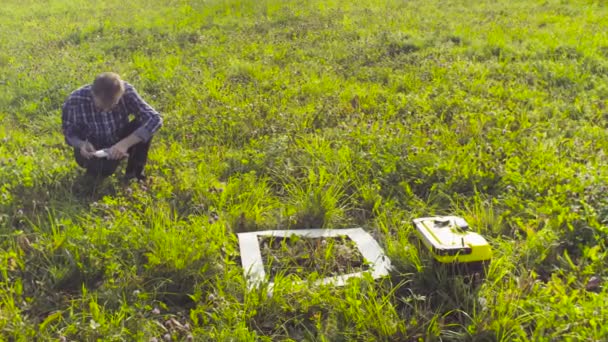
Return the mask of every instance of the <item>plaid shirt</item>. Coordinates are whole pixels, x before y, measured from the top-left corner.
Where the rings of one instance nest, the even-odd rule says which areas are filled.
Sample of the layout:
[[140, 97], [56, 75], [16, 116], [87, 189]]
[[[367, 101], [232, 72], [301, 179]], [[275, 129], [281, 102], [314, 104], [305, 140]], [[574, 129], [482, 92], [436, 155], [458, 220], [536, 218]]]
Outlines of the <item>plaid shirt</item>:
[[129, 124], [129, 114], [133, 114], [137, 120], [141, 122], [141, 126], [133, 133], [144, 141], [148, 141], [151, 137], [162, 125], [162, 118], [154, 109], [141, 98], [132, 85], [124, 82], [125, 91], [118, 103], [111, 111], [102, 112], [95, 108], [90, 84], [83, 86], [72, 93], [65, 102], [62, 109], [62, 128], [67, 144], [78, 148], [83, 141], [89, 141], [97, 148], [104, 148], [112, 146], [120, 140], [119, 133]]

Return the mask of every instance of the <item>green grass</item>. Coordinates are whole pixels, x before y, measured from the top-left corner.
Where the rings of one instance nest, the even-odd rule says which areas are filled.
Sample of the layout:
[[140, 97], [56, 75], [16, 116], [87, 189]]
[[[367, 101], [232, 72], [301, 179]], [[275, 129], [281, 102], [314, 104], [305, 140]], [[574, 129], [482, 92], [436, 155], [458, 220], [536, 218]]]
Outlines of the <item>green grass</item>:
[[[286, 1], [270, 0], [26, 1], [4, 0], [0, 9], [0, 329], [3, 340], [205, 340], [213, 341], [278, 340], [341, 341], [351, 340], [500, 341], [599, 341], [608, 338], [608, 289], [603, 284], [594, 292], [585, 288], [592, 275], [607, 280], [608, 228], [606, 116], [608, 109], [608, 12], [604, 1], [488, 1], [446, 0]], [[152, 185], [123, 187], [114, 178], [85, 195], [74, 185], [80, 173], [60, 133], [60, 106], [70, 92], [106, 70], [119, 72], [164, 116], [165, 124], [154, 141], [148, 168]], [[288, 277], [276, 279], [272, 297], [263, 289], [248, 291], [240, 266], [236, 233], [263, 229], [340, 228], [362, 226], [377, 238], [396, 267], [390, 278], [377, 281], [361, 278], [340, 289], [291, 284]], [[435, 266], [412, 240], [411, 218], [437, 214], [459, 214], [491, 241], [495, 254], [484, 283], [474, 285]]]

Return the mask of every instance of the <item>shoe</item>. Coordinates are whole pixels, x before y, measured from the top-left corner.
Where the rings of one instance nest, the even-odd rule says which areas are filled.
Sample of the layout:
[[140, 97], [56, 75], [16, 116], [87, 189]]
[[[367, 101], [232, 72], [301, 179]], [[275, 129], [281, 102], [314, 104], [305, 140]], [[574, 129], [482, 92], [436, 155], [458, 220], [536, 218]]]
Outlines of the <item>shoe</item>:
[[128, 182], [134, 179], [135, 179], [138, 181], [142, 182], [146, 181], [147, 177], [142, 173], [137, 174], [135, 173], [126, 173], [123, 179], [124, 179], [124, 181]]

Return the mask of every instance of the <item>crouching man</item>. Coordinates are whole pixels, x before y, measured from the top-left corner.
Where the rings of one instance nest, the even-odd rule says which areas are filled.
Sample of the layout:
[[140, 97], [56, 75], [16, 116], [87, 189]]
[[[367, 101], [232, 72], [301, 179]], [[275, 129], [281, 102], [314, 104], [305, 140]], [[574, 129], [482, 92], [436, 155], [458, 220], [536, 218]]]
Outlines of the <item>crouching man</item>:
[[[142, 99], [133, 86], [124, 81], [115, 73], [108, 72], [98, 75], [92, 84], [81, 87], [69, 95], [62, 108], [62, 129], [67, 143], [74, 148], [76, 162], [86, 170], [86, 175], [98, 178], [102, 178], [112, 175], [116, 170], [121, 160], [128, 158], [125, 174], [125, 180], [135, 179], [145, 180], [144, 169], [147, 161], [151, 138], [162, 125], [162, 119], [158, 112]], [[94, 152], [104, 150], [106, 157], [97, 157]], [[130, 114], [134, 116], [133, 120], [128, 119]]]

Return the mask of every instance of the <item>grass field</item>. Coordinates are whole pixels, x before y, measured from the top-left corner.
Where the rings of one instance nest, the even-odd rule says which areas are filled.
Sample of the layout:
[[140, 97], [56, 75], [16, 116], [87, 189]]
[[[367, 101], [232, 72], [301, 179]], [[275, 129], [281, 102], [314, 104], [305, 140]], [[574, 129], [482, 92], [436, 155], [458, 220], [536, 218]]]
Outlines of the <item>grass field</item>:
[[[133, 1], [2, 0], [0, 9], [0, 340], [119, 341], [280, 341], [284, 340], [331, 341], [605, 341], [608, 337], [608, 251], [608, 165], [606, 127], [608, 102], [608, 9], [606, 1], [332, 0], [151, 0]], [[115, 177], [85, 193], [76, 184], [80, 173], [60, 132], [62, 104], [68, 94], [103, 71], [117, 71], [163, 114], [165, 124], [154, 140], [148, 167], [151, 184], [123, 187]], [[361, 279], [339, 288], [292, 285], [289, 277], [276, 279], [273, 297], [263, 289], [248, 291], [240, 265], [236, 233], [248, 230], [363, 227], [375, 236], [393, 262], [393, 275], [383, 280]], [[412, 218], [437, 214], [461, 215], [490, 241], [495, 254], [484, 282], [474, 285], [435, 266], [413, 241]]]

